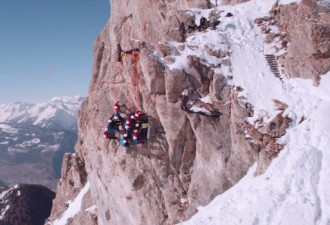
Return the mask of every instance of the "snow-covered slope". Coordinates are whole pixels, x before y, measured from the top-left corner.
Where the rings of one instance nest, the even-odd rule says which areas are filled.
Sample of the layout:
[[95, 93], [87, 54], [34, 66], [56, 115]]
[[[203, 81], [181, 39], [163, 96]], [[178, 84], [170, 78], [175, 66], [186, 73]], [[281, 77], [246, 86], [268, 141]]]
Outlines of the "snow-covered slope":
[[[215, 36], [221, 37], [223, 44], [227, 45], [231, 52], [232, 69], [234, 76], [230, 82], [234, 85], [244, 88], [240, 95], [245, 97], [254, 107], [255, 112], [254, 117], [248, 119], [253, 124], [260, 115], [270, 119], [277, 113], [271, 99], [276, 99], [289, 105], [285, 112], [293, 120], [290, 127], [280, 141], [285, 147], [263, 175], [255, 177], [256, 165], [250, 169], [249, 173], [237, 184], [211, 202], [208, 206], [200, 207], [198, 213], [188, 221], [181, 224], [187, 225], [224, 224], [318, 224], [330, 224], [330, 196], [328, 192], [330, 184], [330, 123], [328, 117], [328, 113], [330, 109], [330, 72], [322, 76], [319, 87], [314, 87], [311, 80], [293, 79], [287, 79], [284, 75], [285, 71], [281, 71], [281, 79], [276, 78], [270, 71], [265, 58], [265, 54], [282, 54], [277, 52], [270, 46], [265, 46], [264, 36], [253, 22], [258, 17], [266, 16], [276, 0], [254, 0], [237, 6], [217, 7], [219, 11], [231, 12], [234, 16], [225, 18], [218, 27], [218, 30], [192, 36], [188, 40], [188, 45], [193, 45], [196, 40], [203, 43], [194, 46], [203, 46], [207, 43], [213, 42]], [[208, 15], [209, 11], [195, 11], [196, 15]], [[230, 71], [222, 67], [220, 72], [230, 76]], [[300, 1], [287, 1], [281, 0], [279, 4], [286, 4]], [[205, 58], [209, 63], [212, 59]]]
[[73, 97], [55, 97], [48, 102], [42, 103], [33, 104], [25, 103], [3, 104], [0, 105], [0, 123], [22, 123], [30, 121], [35, 125], [43, 126], [47, 126], [50, 121], [58, 125], [62, 128], [69, 129], [72, 125], [76, 124], [76, 119], [77, 113], [83, 99], [83, 97], [79, 96], [75, 96]]

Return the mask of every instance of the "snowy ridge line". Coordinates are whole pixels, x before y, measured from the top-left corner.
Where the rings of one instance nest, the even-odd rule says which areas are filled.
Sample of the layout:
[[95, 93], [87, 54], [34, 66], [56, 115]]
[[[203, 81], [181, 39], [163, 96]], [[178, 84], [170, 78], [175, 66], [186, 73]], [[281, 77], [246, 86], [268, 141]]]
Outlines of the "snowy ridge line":
[[[64, 128], [69, 128], [76, 123], [76, 119], [78, 111], [84, 98], [80, 96], [75, 96], [73, 97], [55, 97], [51, 100], [49, 102], [33, 104], [27, 103], [0, 104], [0, 123], [4, 123], [8, 124], [17, 123], [29, 122], [35, 125], [47, 126], [47, 121], [53, 120], [52, 121], [57, 123]], [[5, 132], [10, 133], [14, 133], [16, 130], [8, 125], [0, 124], [0, 128]]]
[[[15, 185], [14, 187], [10, 188], [7, 190], [0, 193], [0, 202], [1, 204], [5, 203], [5, 204], [9, 201], [5, 199], [14, 192], [13, 191], [19, 188], [19, 185]], [[0, 221], [3, 220], [4, 217], [6, 213], [10, 208], [10, 206], [8, 203], [5, 208], [1, 208], [0, 211]]]

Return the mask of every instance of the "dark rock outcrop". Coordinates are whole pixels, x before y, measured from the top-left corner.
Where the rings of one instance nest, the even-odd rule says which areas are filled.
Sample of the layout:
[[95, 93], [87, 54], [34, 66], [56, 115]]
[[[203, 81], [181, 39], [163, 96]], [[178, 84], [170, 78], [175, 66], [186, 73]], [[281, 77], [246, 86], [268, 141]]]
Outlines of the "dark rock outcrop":
[[39, 185], [26, 184], [17, 185], [12, 188], [0, 189], [0, 225], [42, 225], [49, 216], [51, 211], [52, 201], [55, 197], [55, 193], [47, 188], [43, 186]]

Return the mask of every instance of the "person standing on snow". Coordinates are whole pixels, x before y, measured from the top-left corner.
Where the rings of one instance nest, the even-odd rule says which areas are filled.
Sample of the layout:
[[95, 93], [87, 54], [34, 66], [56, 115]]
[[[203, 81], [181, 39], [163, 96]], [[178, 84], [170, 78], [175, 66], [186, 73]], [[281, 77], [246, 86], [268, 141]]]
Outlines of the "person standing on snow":
[[208, 23], [206, 18], [205, 17], [201, 17], [200, 20], [200, 25], [198, 26], [198, 30], [201, 31], [202, 31], [208, 28]]

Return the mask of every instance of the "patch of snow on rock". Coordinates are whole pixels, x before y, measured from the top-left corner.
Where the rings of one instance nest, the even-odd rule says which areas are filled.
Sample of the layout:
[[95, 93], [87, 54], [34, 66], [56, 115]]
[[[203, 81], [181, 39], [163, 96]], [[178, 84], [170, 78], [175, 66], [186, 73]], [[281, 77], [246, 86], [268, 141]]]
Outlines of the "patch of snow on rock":
[[85, 194], [89, 191], [90, 187], [90, 183], [88, 182], [87, 182], [84, 187], [79, 193], [75, 199], [71, 202], [70, 203], [68, 209], [64, 212], [60, 218], [60, 219], [55, 220], [53, 223], [50, 224], [54, 225], [62, 225], [66, 224], [68, 219], [73, 217], [78, 213], [80, 212], [81, 208], [82, 200]]
[[98, 206], [94, 205], [90, 207], [85, 210], [87, 212], [91, 212], [89, 213], [95, 214], [97, 209], [97, 207]]

